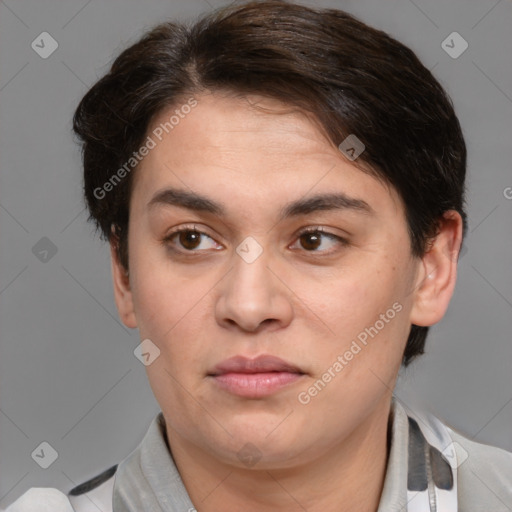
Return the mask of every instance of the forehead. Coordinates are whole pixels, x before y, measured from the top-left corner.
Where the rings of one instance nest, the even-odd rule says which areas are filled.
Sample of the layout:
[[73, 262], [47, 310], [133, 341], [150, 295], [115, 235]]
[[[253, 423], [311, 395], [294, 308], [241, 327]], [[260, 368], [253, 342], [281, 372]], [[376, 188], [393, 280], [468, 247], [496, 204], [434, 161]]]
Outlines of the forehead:
[[279, 206], [303, 195], [339, 191], [350, 197], [362, 198], [376, 210], [390, 208], [402, 210], [402, 205], [394, 189], [356, 167], [326, 138], [312, 118], [276, 100], [255, 96], [236, 98], [215, 93], [196, 96], [197, 105], [191, 109], [181, 109], [180, 103], [161, 112], [150, 125], [147, 134], [156, 144], [135, 171], [132, 199], [144, 201], [147, 205], [158, 191], [166, 187], [188, 189], [204, 196], [228, 198], [228, 204], [250, 205], [259, 202]]

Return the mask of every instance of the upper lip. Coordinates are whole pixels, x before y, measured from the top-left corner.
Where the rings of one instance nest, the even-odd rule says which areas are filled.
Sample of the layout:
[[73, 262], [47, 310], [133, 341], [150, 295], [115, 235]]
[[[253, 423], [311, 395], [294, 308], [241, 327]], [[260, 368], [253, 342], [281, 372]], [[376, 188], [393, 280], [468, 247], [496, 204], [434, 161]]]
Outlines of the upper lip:
[[227, 373], [247, 373], [280, 372], [303, 373], [298, 367], [277, 357], [269, 355], [262, 355], [252, 359], [242, 356], [234, 356], [216, 365], [213, 370], [209, 375], [221, 375]]

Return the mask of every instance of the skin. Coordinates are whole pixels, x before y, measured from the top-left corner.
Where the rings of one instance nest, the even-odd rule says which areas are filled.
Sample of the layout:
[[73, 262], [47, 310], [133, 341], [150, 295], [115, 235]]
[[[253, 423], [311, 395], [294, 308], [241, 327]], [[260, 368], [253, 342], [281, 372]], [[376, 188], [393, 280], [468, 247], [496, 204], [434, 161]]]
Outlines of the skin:
[[[146, 368], [149, 382], [165, 417], [168, 443], [189, 495], [198, 511], [377, 511], [386, 469], [388, 418], [392, 393], [411, 323], [431, 326], [443, 317], [455, 287], [457, 257], [463, 228], [459, 213], [450, 211], [441, 221], [439, 234], [424, 258], [412, 258], [402, 202], [395, 190], [361, 171], [324, 137], [316, 124], [303, 114], [286, 111], [280, 102], [256, 96], [240, 98], [216, 92], [197, 95], [198, 105], [145, 157], [136, 171], [130, 204], [128, 276], [118, 260], [113, 242], [111, 248], [115, 300], [124, 325], [139, 329], [141, 341], [148, 338], [160, 349], [160, 356]], [[299, 380], [269, 396], [257, 399], [239, 397], [219, 388], [208, 374], [216, 364], [236, 354], [251, 358], [269, 353], [297, 365], [304, 374]], [[279, 221], [280, 209], [288, 202], [325, 192], [341, 192], [367, 202], [375, 212], [371, 215], [352, 210], [319, 211]], [[297, 396], [315, 383], [350, 347], [353, 340], [397, 302], [403, 307], [308, 404], [300, 403]], [[152, 196], [166, 187], [177, 187], [206, 196], [225, 206], [225, 217], [169, 205], [147, 208]], [[264, 252], [250, 265], [235, 250], [249, 235], [258, 242]], [[167, 243], [162, 241], [174, 228], [194, 226], [205, 234], [196, 242], [179, 235]], [[254, 446], [261, 457], [251, 468], [238, 458], [237, 453], [247, 442]], [[317, 240], [299, 234], [306, 227], [318, 227], [348, 240], [345, 246], [323, 234]], [[148, 133], [171, 115], [175, 106], [157, 116]]]

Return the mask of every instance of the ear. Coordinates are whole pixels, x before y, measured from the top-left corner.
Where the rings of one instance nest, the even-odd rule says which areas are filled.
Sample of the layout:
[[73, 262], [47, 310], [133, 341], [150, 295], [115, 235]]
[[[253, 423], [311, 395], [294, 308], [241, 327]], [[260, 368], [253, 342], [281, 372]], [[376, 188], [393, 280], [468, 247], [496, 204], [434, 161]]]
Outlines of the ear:
[[413, 291], [414, 297], [410, 320], [412, 324], [420, 326], [430, 326], [440, 321], [443, 317], [447, 309], [455, 287], [457, 272], [457, 263], [461, 245], [463, 224], [461, 215], [452, 209], [443, 214], [439, 226], [439, 232], [428, 251], [423, 257]]
[[117, 242], [114, 235], [110, 240], [111, 262], [111, 267], [114, 291], [114, 296], [119, 315], [122, 322], [129, 328], [136, 328], [137, 324], [134, 309], [133, 298], [128, 273], [119, 260], [117, 250]]

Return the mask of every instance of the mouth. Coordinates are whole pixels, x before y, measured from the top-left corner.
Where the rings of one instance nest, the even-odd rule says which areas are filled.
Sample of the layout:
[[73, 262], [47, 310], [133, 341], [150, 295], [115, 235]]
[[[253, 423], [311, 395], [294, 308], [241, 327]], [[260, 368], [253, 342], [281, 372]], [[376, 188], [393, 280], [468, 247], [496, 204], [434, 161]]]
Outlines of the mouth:
[[232, 394], [247, 398], [261, 398], [272, 394], [302, 379], [306, 374], [298, 367], [277, 357], [268, 355], [263, 355], [253, 359], [249, 359], [243, 356], [236, 356], [226, 360], [216, 366], [208, 375], [220, 388]]

